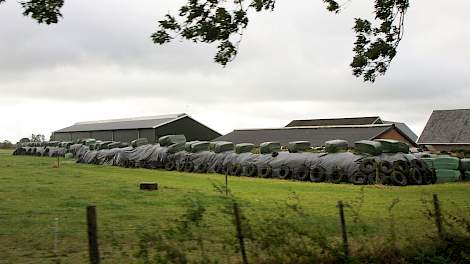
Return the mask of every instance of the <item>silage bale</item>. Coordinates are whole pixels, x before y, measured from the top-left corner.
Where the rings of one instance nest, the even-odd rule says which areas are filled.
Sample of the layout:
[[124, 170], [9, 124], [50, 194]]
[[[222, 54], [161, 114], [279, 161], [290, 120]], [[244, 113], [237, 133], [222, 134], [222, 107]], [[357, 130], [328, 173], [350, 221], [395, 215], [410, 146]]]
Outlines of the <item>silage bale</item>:
[[346, 151], [348, 149], [349, 143], [348, 141], [339, 139], [335, 139], [337, 140], [333, 140], [327, 141], [325, 143], [325, 151], [329, 153], [334, 153], [342, 151]]
[[109, 144], [108, 147], [109, 149], [118, 148], [122, 148], [127, 146], [122, 146], [124, 145], [120, 142], [113, 142]]
[[190, 152], [193, 153], [197, 153], [203, 151], [208, 151], [209, 149], [209, 142], [204, 141], [200, 142], [199, 141], [194, 143], [191, 146]]
[[462, 171], [470, 171], [470, 158], [465, 158], [460, 160], [460, 167]]
[[172, 145], [168, 146], [167, 152], [170, 154], [172, 154], [185, 150], [185, 143], [176, 143], [174, 144], [170, 144]]
[[421, 158], [421, 159], [428, 167], [432, 169], [433, 168], [435, 168], [434, 162], [434, 158]]
[[396, 153], [400, 152], [399, 140], [385, 139], [377, 139], [373, 141], [375, 141], [380, 143], [382, 147], [382, 152], [385, 153]]
[[112, 141], [104, 141], [99, 144], [98, 145], [98, 149], [100, 150], [105, 149], [109, 149], [109, 145], [114, 142]]
[[234, 149], [234, 145], [232, 142], [224, 141], [218, 141], [220, 142], [216, 142], [214, 145], [213, 151], [216, 153], [220, 153], [229, 151], [233, 151]]
[[437, 169], [436, 172], [437, 179], [437, 183], [452, 182], [460, 181], [461, 175], [460, 171], [456, 170], [444, 169]]
[[158, 141], [161, 146], [169, 146], [175, 144], [181, 143], [185, 143], [186, 141], [186, 137], [183, 135], [167, 135], [167, 136], [160, 137]]
[[448, 156], [439, 156], [435, 158], [434, 159], [434, 165], [436, 169], [453, 170], [457, 170], [459, 169], [460, 161], [459, 159], [454, 157]]
[[195, 142], [196, 143], [200, 141], [188, 141], [190, 142], [186, 142], [185, 145], [184, 150], [188, 152], [191, 152], [192, 150], [192, 146]]
[[288, 151], [291, 153], [296, 153], [303, 152], [311, 148], [311, 142], [307, 141], [294, 141], [288, 143]]
[[135, 148], [145, 145], [149, 144], [149, 143], [147, 138], [138, 138], [138, 139], [131, 141], [131, 146]]
[[278, 152], [281, 150], [281, 146], [280, 142], [265, 142], [260, 144], [260, 154], [269, 154], [274, 152]]
[[380, 142], [373, 141], [367, 140], [362, 140], [354, 143], [355, 147], [355, 150], [361, 153], [364, 153], [369, 154], [374, 156], [379, 155], [382, 153], [382, 146]]
[[96, 139], [89, 138], [84, 140], [84, 145], [88, 146], [96, 144]]
[[251, 143], [238, 143], [240, 144], [236, 144], [235, 148], [235, 152], [238, 154], [243, 153], [247, 153], [252, 152], [253, 148], [254, 150], [255, 145]]

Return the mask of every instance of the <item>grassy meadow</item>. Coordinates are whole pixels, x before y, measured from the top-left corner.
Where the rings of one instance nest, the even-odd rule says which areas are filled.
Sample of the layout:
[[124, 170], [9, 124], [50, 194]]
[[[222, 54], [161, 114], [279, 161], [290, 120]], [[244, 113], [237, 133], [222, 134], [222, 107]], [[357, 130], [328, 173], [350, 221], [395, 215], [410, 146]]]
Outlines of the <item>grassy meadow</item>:
[[[165, 231], [177, 226], [189, 209], [199, 206], [204, 208], [204, 224], [197, 227], [203, 231], [204, 239], [216, 245], [221, 238], [234, 237], [235, 229], [229, 214], [225, 213], [227, 200], [215, 187], [225, 185], [224, 176], [215, 174], [192, 174], [159, 170], [136, 169], [78, 164], [71, 160], [61, 160], [59, 168], [55, 158], [20, 156], [12, 156], [10, 150], [0, 150], [0, 263], [84, 263], [88, 262], [85, 209], [87, 205], [97, 205], [99, 241], [103, 263], [138, 263], [139, 241], [142, 232]], [[305, 217], [299, 218], [298, 226], [306, 226], [306, 232], [317, 232], [334, 241], [340, 239], [340, 229], [336, 204], [340, 199], [351, 206], [346, 209], [346, 218], [350, 239], [359, 240], [365, 237], [386, 237], [390, 232], [390, 220], [393, 215], [396, 235], [402, 242], [414, 237], [423, 238], [435, 232], [435, 226], [425, 215], [433, 194], [438, 194], [444, 210], [460, 214], [470, 213], [470, 183], [454, 183], [424, 186], [395, 187], [391, 186], [357, 186], [346, 184], [310, 183], [280, 180], [239, 177], [229, 177], [229, 188], [232, 195], [239, 203], [244, 215], [253, 226], [276, 225], [268, 219], [287, 213], [293, 204], [300, 208]], [[213, 255], [220, 263], [239, 262], [238, 253], [231, 249], [218, 250], [215, 245]], [[161, 189], [153, 192], [138, 190], [139, 182], [157, 181]], [[297, 219], [298, 215], [292, 214], [292, 218]], [[248, 254], [252, 254], [248, 244]]]

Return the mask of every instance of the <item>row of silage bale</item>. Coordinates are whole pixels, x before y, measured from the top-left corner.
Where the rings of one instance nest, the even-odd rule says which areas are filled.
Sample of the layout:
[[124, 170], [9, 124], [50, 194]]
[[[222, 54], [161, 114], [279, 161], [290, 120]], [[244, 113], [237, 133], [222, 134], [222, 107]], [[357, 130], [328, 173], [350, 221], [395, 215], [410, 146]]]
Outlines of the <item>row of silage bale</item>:
[[436, 181], [439, 183], [450, 182], [454, 182], [462, 180], [465, 175], [464, 171], [466, 170], [463, 167], [467, 164], [465, 160], [461, 161], [459, 158], [453, 157], [446, 155], [428, 155], [420, 159], [425, 162], [427, 166], [431, 168], [435, 171], [436, 177]]

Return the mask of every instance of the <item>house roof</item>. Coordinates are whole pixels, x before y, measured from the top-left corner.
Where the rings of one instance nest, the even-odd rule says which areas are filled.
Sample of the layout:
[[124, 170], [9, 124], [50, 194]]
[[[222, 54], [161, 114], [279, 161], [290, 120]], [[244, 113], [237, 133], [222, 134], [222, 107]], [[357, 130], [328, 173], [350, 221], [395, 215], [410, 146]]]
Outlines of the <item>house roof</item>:
[[120, 119], [102, 120], [94, 121], [78, 122], [71, 126], [55, 131], [59, 133], [62, 132], [74, 132], [89, 131], [112, 130], [134, 129], [151, 128], [155, 128], [174, 121], [189, 115], [183, 113], [181, 114], [161, 115], [157, 116], [143, 117]]
[[291, 121], [286, 127], [290, 127], [311, 126], [326, 126], [349, 125], [363, 125], [378, 124], [382, 124], [380, 117], [376, 116], [370, 117], [364, 117], [342, 118], [320, 119], [315, 119], [295, 120]]
[[384, 124], [393, 124], [409, 137], [413, 142], [416, 142], [418, 140], [418, 136], [404, 123], [392, 121], [383, 121]]
[[334, 126], [287, 127], [281, 128], [251, 129], [235, 130], [232, 132], [216, 139], [215, 141], [230, 141], [236, 144], [241, 143], [251, 143], [258, 145], [263, 142], [272, 141], [278, 141], [283, 145], [287, 145], [288, 142], [301, 140], [310, 141], [313, 146], [323, 146], [325, 141], [337, 139], [347, 140], [352, 147], [356, 141], [363, 140], [371, 140], [394, 128], [396, 128], [394, 124], [374, 124], [376, 125]]
[[434, 110], [431, 115], [418, 141], [419, 144], [470, 144], [470, 109], [457, 109], [455, 110]]

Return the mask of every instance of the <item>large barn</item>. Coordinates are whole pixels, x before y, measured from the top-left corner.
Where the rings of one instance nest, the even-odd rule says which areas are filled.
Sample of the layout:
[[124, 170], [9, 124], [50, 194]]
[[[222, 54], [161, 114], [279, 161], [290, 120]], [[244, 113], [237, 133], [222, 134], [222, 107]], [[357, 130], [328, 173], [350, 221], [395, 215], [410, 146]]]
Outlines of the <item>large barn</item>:
[[112, 141], [129, 142], [138, 138], [147, 138], [151, 143], [155, 143], [159, 137], [171, 134], [182, 134], [186, 136], [187, 140], [199, 140], [210, 141], [222, 135], [192, 118], [188, 114], [184, 114], [161, 115], [157, 116], [122, 119], [102, 120], [98, 121], [78, 122], [71, 126], [55, 131], [52, 136], [54, 140], [61, 141], [73, 141], [79, 139], [92, 138], [104, 141]]
[[453, 110], [437, 110], [433, 111], [418, 141], [419, 144], [424, 146], [433, 151], [448, 151], [464, 149], [466, 150], [470, 150], [470, 109], [457, 109]]
[[249, 129], [240, 129], [218, 138], [216, 140], [230, 141], [236, 143], [251, 143], [258, 145], [263, 142], [272, 141], [277, 141], [286, 146], [291, 141], [299, 141], [301, 140], [310, 141], [315, 147], [324, 146], [325, 141], [337, 139], [343, 139], [348, 141], [351, 147], [355, 141], [363, 140], [386, 139], [391, 139], [398, 140], [414, 147], [418, 146], [415, 142], [417, 137], [405, 124], [397, 122], [383, 121], [378, 117], [360, 117], [356, 118], [322, 119], [298, 120], [294, 120], [285, 127], [279, 128]]

